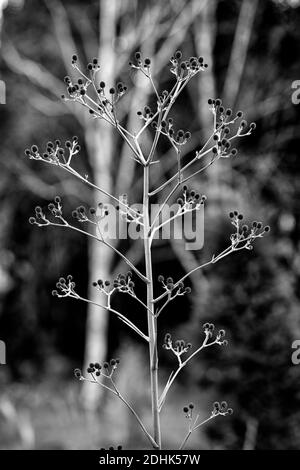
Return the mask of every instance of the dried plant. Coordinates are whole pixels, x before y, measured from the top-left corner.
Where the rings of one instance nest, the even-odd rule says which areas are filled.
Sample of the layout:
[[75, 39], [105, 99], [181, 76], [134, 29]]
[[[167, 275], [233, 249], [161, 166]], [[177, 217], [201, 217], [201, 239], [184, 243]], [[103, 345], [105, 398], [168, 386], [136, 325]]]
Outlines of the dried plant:
[[[143, 192], [142, 211], [129, 204], [127, 196], [118, 197], [103, 190], [75, 169], [73, 163], [80, 153], [80, 146], [76, 136], [63, 144], [58, 140], [47, 144], [44, 152], [40, 152], [36, 144], [24, 152], [29, 158], [60, 167], [103, 194], [111, 200], [117, 213], [128, 224], [133, 224], [140, 230], [144, 248], [145, 273], [139, 269], [102, 234], [102, 222], [109, 218], [110, 210], [107, 204], [99, 203], [97, 208], [77, 207], [72, 214], [75, 224], [64, 216], [61, 198], [57, 196], [48, 206], [47, 212], [37, 205], [34, 217], [30, 217], [29, 222], [40, 227], [52, 226], [68, 228], [93, 238], [104, 244], [122, 258], [131, 270], [124, 274], [120, 273], [113, 281], [100, 279], [94, 282], [94, 286], [104, 296], [105, 302], [97, 305], [114, 314], [148, 344], [153, 428], [149, 432], [132, 406], [118, 389], [115, 378], [120, 360], [115, 358], [103, 364], [91, 363], [84, 375], [79, 368], [75, 370], [75, 377], [102, 387], [118, 397], [130, 410], [153, 448], [162, 449], [160, 415], [171, 387], [181, 370], [201, 351], [214, 345], [222, 346], [227, 344], [224, 330], [217, 331], [212, 323], [203, 324], [204, 338], [192, 353], [192, 344], [181, 339], [173, 341], [170, 333], [166, 334], [162, 347], [176, 357], [177, 365], [160, 393], [158, 371], [158, 346], [157, 341], [158, 319], [165, 307], [177, 297], [188, 295], [192, 290], [183, 283], [195, 271], [217, 262], [230, 254], [244, 249], [251, 250], [256, 239], [264, 236], [271, 229], [255, 221], [250, 226], [243, 224], [243, 215], [234, 210], [229, 214], [234, 231], [230, 236], [228, 247], [178, 280], [160, 275], [157, 282], [162, 288], [162, 293], [155, 298], [152, 268], [152, 251], [154, 238], [166, 224], [202, 209], [207, 198], [188, 188], [186, 183], [220, 159], [235, 157], [238, 151], [231, 144], [239, 138], [250, 135], [255, 128], [254, 122], [248, 125], [240, 110], [234, 115], [231, 109], [225, 109], [220, 99], [208, 99], [208, 105], [213, 115], [213, 127], [210, 137], [187, 163], [182, 164], [181, 149], [191, 137], [190, 130], [177, 129], [169, 114], [178, 97], [193, 77], [205, 71], [207, 66], [202, 57], [192, 57], [183, 61], [181, 51], [177, 51], [171, 59], [171, 71], [176, 82], [170, 90], [159, 90], [152, 77], [150, 59], [142, 57], [140, 52], [136, 52], [134, 61], [129, 64], [132, 69], [144, 75], [151, 83], [156, 99], [156, 107], [152, 110], [148, 105], [136, 112], [142, 123], [138, 131], [127, 130], [118, 120], [118, 102], [128, 89], [121, 81], [107, 90], [106, 84], [98, 78], [100, 67], [97, 58], [87, 65], [87, 73], [78, 66], [77, 55], [72, 56], [73, 69], [78, 75], [75, 82], [70, 76], [64, 77], [68, 93], [61, 98], [86, 107], [92, 119], [100, 119], [113, 126], [131, 149], [132, 157], [143, 169]], [[157, 145], [161, 136], [167, 139], [174, 150], [177, 161], [177, 172], [158, 187], [151, 187], [151, 166], [160, 164], [157, 158]], [[111, 301], [115, 293], [127, 294], [142, 305], [147, 316], [148, 331], [143, 332], [125, 314], [113, 308]], [[216, 402], [210, 416], [204, 422], [199, 422], [199, 415], [193, 416], [194, 404], [183, 408], [189, 423], [188, 431], [179, 448], [184, 448], [192, 432], [208, 421], [218, 416], [224, 416], [232, 413], [226, 402]], [[92, 302], [78, 294], [73, 276], [59, 278], [53, 295], [59, 297], [69, 297], [87, 302]], [[175, 214], [164, 220], [162, 216], [165, 208], [177, 191], [180, 191]], [[151, 219], [151, 200], [167, 187], [171, 189]], [[134, 279], [137, 275], [143, 281], [146, 291], [145, 303], [136, 293]], [[145, 133], [152, 130], [154, 134], [149, 149], [143, 139]], [[81, 226], [91, 225], [95, 230], [89, 231]]]

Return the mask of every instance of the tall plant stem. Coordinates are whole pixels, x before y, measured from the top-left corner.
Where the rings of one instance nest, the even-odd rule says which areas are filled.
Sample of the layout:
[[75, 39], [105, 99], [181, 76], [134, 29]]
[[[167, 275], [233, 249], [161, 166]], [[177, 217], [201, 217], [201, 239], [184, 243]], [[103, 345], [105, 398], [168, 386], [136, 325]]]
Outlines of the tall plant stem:
[[158, 365], [157, 342], [157, 320], [154, 314], [153, 289], [152, 259], [151, 254], [150, 223], [149, 188], [150, 168], [148, 164], [144, 168], [143, 208], [144, 212], [144, 244], [145, 262], [147, 282], [147, 313], [148, 323], [149, 345], [150, 378], [151, 382], [151, 396], [153, 425], [153, 431], [154, 439], [157, 444], [159, 449], [161, 449], [161, 437], [160, 424], [159, 407], [158, 384]]

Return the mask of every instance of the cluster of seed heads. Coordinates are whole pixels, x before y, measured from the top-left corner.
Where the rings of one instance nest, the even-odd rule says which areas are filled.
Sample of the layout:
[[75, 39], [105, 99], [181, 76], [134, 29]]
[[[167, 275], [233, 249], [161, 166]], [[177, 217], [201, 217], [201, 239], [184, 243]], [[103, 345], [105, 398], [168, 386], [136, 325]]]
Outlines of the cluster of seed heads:
[[[216, 99], [209, 98], [208, 103], [212, 112], [215, 113], [219, 122], [216, 123], [218, 128], [224, 121], [224, 123], [229, 119], [228, 125], [232, 123], [241, 118], [238, 129], [238, 135], [245, 130], [248, 124], [246, 120], [242, 119], [243, 117], [244, 113], [240, 110], [236, 112], [235, 116], [233, 116], [233, 112], [231, 108], [226, 108], [222, 105], [222, 101], [220, 98]], [[249, 126], [249, 131], [248, 129], [249, 135], [256, 127], [256, 125], [253, 121]], [[225, 134], [229, 133], [228, 129]]]
[[194, 190], [193, 189], [189, 190], [187, 186], [185, 184], [183, 187], [183, 196], [177, 199], [177, 202], [181, 207], [184, 211], [190, 210], [195, 207], [198, 208], [202, 205], [203, 205], [207, 198], [205, 195], [201, 195]]
[[134, 290], [135, 284], [132, 280], [132, 271], [127, 271], [126, 275], [119, 273], [115, 280], [113, 282], [113, 286], [120, 292], [134, 294]]
[[106, 106], [110, 103], [116, 103], [124, 94], [127, 90], [127, 86], [122, 82], [118, 82], [116, 86], [114, 87], [109, 88], [109, 98], [106, 97], [106, 91], [105, 93], [106, 86], [105, 82], [101, 81], [98, 88], [97, 89], [97, 93], [99, 96], [101, 103], [105, 106]]
[[[95, 72], [99, 70], [100, 68], [99, 63], [98, 65], [98, 60], [97, 58], [93, 58], [92, 61], [87, 64], [87, 70], [91, 71], [90, 72], [94, 71]], [[76, 68], [77, 67], [78, 57], [75, 53], [72, 57], [72, 62], [71, 62], [74, 68]]]
[[193, 414], [194, 406], [193, 402], [192, 404], [191, 402], [188, 406], [184, 406], [183, 409], [183, 411], [187, 419], [191, 419]]
[[135, 60], [135, 64], [131, 61], [130, 60], [129, 65], [131, 68], [140, 70], [144, 73], [149, 73], [151, 64], [151, 59], [147, 57], [145, 58], [143, 58], [141, 52], [137, 51], [134, 56]]
[[172, 338], [170, 333], [167, 333], [164, 338], [164, 342], [162, 347], [167, 350], [171, 350], [175, 355], [180, 356], [185, 353], [189, 351], [192, 347], [192, 343], [187, 343], [183, 340], [176, 340], [173, 344]]
[[75, 281], [74, 283], [72, 275], [68, 275], [66, 278], [62, 277], [59, 278], [59, 280], [56, 284], [56, 289], [52, 291], [52, 295], [58, 297], [65, 297], [71, 294], [76, 295], [74, 290], [76, 286]]
[[[95, 377], [99, 377], [102, 375], [105, 377], [112, 377], [112, 376], [114, 372], [117, 368], [120, 362], [120, 358], [115, 358], [117, 359], [112, 359], [108, 362], [104, 362], [102, 365], [98, 362], [94, 363], [90, 363], [86, 370], [87, 373], [92, 375], [93, 379]], [[74, 371], [74, 376], [80, 380], [84, 380], [84, 377], [80, 369], [76, 368]]]
[[103, 448], [100, 448], [100, 451], [107, 451], [105, 450], [112, 451], [119, 451], [123, 450], [122, 445], [119, 445], [115, 447], [111, 446], [110, 445], [107, 449]]
[[[77, 207], [76, 209], [72, 211], [72, 216], [80, 222], [84, 222], [88, 221], [94, 223], [104, 218], [104, 217], [109, 215], [108, 207], [101, 202], [99, 202], [97, 210], [93, 207], [89, 208], [88, 213], [87, 212], [86, 208], [82, 205]], [[89, 216], [93, 218], [91, 220]]]
[[104, 362], [102, 366], [98, 363], [90, 363], [87, 369], [87, 373], [90, 374], [94, 374], [98, 377], [102, 374], [106, 376], [111, 376], [113, 373], [117, 368], [120, 362], [119, 358], [115, 359], [112, 359], [108, 362]]
[[216, 416], [217, 415], [221, 415], [225, 416], [226, 415], [230, 415], [233, 413], [233, 409], [228, 407], [228, 405], [226, 401], [222, 401], [220, 404], [217, 400], [215, 403], [214, 401], [212, 415]]
[[101, 292], [108, 293], [110, 289], [111, 283], [109, 280], [105, 280], [99, 279], [98, 280], [93, 282], [92, 285], [100, 290]]
[[172, 118], [168, 118], [166, 122], [164, 119], [161, 123], [161, 133], [167, 136], [175, 146], [179, 146], [183, 145], [190, 139], [191, 135], [190, 131], [185, 131], [181, 129], [176, 132], [175, 131], [173, 127], [173, 120]]
[[[249, 136], [256, 127], [256, 123], [251, 122], [247, 130], [248, 123], [243, 118], [243, 111], [238, 111], [234, 116], [231, 108], [225, 108], [222, 104], [222, 99], [214, 99], [210, 98], [208, 101], [210, 108], [215, 117], [215, 131], [213, 137], [215, 144], [212, 150], [215, 157], [229, 158], [229, 157], [237, 155], [237, 149], [231, 149], [231, 141], [233, 137]], [[238, 122], [239, 122], [238, 127], [234, 134], [230, 136], [231, 130], [230, 126]]]
[[[212, 323], [205, 322], [203, 325], [204, 332], [207, 338], [210, 339], [213, 337], [215, 330], [215, 325]], [[224, 329], [220, 329], [216, 335], [215, 342], [220, 345], [228, 346], [228, 342], [225, 338], [224, 340], [225, 334], [226, 334]]]
[[256, 239], [254, 238], [262, 237], [270, 231], [270, 226], [263, 226], [262, 222], [253, 221], [250, 227], [246, 224], [242, 223], [243, 219], [243, 215], [237, 211], [231, 211], [229, 215], [232, 225], [236, 228], [236, 232], [231, 235], [230, 238], [232, 246], [236, 246], [244, 242], [244, 247], [249, 250], [253, 249], [252, 242]]
[[151, 109], [150, 106], [145, 106], [142, 112], [141, 110], [137, 111], [137, 113], [138, 117], [142, 120], [147, 121], [152, 119], [154, 115], [154, 114]]
[[[128, 293], [135, 296], [134, 291], [135, 284], [132, 280], [132, 273], [133, 272], [129, 271], [125, 274], [119, 273], [112, 283], [113, 289], [123, 293]], [[93, 282], [93, 286], [102, 292], [106, 294], [112, 293], [111, 284], [110, 280], [104, 280], [100, 279]]]
[[[46, 217], [44, 213], [42, 208], [40, 206], [36, 206], [35, 209], [35, 217], [33, 217], [33, 216], [29, 218], [29, 223], [33, 225], [34, 224], [35, 224], [39, 226], [44, 225], [48, 225], [51, 223], [50, 222]], [[56, 196], [54, 199], [54, 203], [50, 203], [48, 204], [48, 208], [51, 214], [55, 217], [61, 219], [62, 217], [62, 207], [61, 200], [60, 196]]]
[[167, 277], [166, 279], [163, 275], [159, 275], [158, 278], [158, 282], [160, 282], [165, 290], [169, 292], [172, 292], [176, 287], [177, 289], [177, 295], [182, 295], [191, 293], [191, 288], [189, 287], [185, 287], [183, 282], [179, 282], [176, 286], [172, 277]]
[[[105, 114], [113, 112], [113, 106], [127, 90], [127, 88], [123, 82], [118, 82], [116, 86], [109, 88], [109, 96], [106, 95], [105, 91], [106, 85], [104, 81], [96, 82], [96, 75], [100, 68], [97, 58], [93, 58], [92, 61], [87, 64], [87, 69], [90, 77], [87, 77], [80, 69], [78, 65], [78, 59], [76, 55], [72, 55], [72, 66], [80, 73], [80, 77], [73, 81], [70, 76], [66, 76], [64, 80], [67, 88], [68, 98], [65, 94], [60, 97], [65, 100], [72, 100], [78, 101], [82, 104], [86, 105], [89, 109], [89, 113], [95, 115], [95, 117], [100, 117]], [[97, 103], [87, 95], [88, 89], [92, 84], [97, 95]]]
[[182, 79], [193, 76], [198, 72], [203, 70], [209, 66], [205, 63], [203, 57], [191, 57], [187, 60], [182, 60], [182, 53], [179, 49], [170, 59], [172, 65], [170, 69], [171, 73], [173, 73], [177, 78]]
[[81, 148], [78, 142], [78, 136], [73, 136], [72, 140], [68, 140], [62, 145], [61, 141], [57, 139], [53, 143], [52, 141], [48, 141], [46, 148], [44, 152], [40, 152], [38, 146], [33, 144], [29, 150], [28, 147], [25, 151], [25, 155], [31, 159], [38, 160], [42, 160], [48, 163], [59, 165], [69, 165], [73, 156], [79, 152]]

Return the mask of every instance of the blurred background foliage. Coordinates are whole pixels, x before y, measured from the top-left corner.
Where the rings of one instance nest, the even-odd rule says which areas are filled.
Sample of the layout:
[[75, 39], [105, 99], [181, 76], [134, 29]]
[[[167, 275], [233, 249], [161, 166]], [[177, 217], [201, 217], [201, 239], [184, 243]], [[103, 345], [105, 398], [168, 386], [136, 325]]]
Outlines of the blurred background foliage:
[[[191, 438], [190, 448], [263, 449], [300, 449], [300, 368], [291, 363], [292, 341], [300, 338], [299, 301], [300, 248], [299, 239], [299, 107], [291, 102], [292, 82], [299, 79], [300, 6], [298, 1], [219, 0], [195, 1], [174, 0], [162, 3], [158, 1], [59, 1], [13, 0], [0, 2], [2, 8], [0, 77], [6, 84], [6, 105], [0, 105], [0, 338], [7, 343], [7, 365], [0, 367], [0, 448], [92, 448], [121, 444], [126, 448], [143, 447], [145, 443], [134, 423], [114, 397], [98, 396], [73, 380], [73, 368], [88, 362], [118, 355], [122, 360], [118, 382], [146, 421], [150, 423], [146, 358], [144, 348], [117, 319], [87, 310], [86, 305], [67, 299], [61, 301], [50, 295], [59, 275], [73, 274], [80, 292], [86, 296], [95, 277], [111, 277], [121, 268], [116, 259], [108, 259], [85, 239], [69, 231], [31, 227], [27, 222], [37, 204], [44, 206], [57, 194], [62, 195], [66, 215], [80, 203], [92, 204], [95, 196], [89, 189], [58, 171], [25, 159], [23, 150], [35, 143], [42, 147], [50, 139], [67, 139], [77, 134], [83, 149], [77, 163], [80, 171], [101, 182], [104, 174], [112, 190], [128, 193], [131, 201], [137, 201], [141, 194], [140, 174], [116, 134], [94, 125], [86, 114], [61, 102], [59, 97], [64, 91], [63, 77], [68, 73], [71, 54], [77, 52], [84, 64], [99, 54], [102, 73], [114, 82], [121, 78], [132, 90], [121, 106], [120, 114], [126, 124], [136, 126], [136, 110], [155, 99], [147, 85], [128, 69], [127, 64], [135, 51], [140, 49], [153, 58], [156, 79], [162, 90], [171, 84], [168, 59], [179, 47], [185, 56], [203, 55], [210, 68], [190, 84], [171, 113], [177, 126], [190, 130], [193, 136], [184, 156], [187, 160], [203, 143], [212, 126], [206, 99], [221, 97], [226, 106], [244, 110], [247, 120], [257, 122], [256, 133], [238, 143], [239, 157], [220, 164], [192, 181], [193, 187], [208, 196], [205, 212], [205, 247], [199, 252], [186, 252], [180, 242], [158, 242], [154, 253], [155, 273], [178, 276], [227, 246], [231, 229], [227, 213], [234, 208], [241, 211], [247, 220], [261, 220], [272, 226], [271, 235], [257, 243], [253, 252], [239, 253], [191, 277], [192, 295], [168, 306], [161, 319], [161, 340], [167, 331], [196, 345], [202, 341], [202, 323], [208, 321], [225, 328], [230, 341], [227, 348], [208, 349], [180, 376], [177, 386], [171, 391], [163, 417], [166, 447], [175, 448], [184, 435], [186, 423], [181, 409], [192, 400], [203, 417], [209, 416], [212, 401], [226, 399], [234, 409], [233, 417], [215, 420]], [[162, 167], [153, 177], [161, 183], [174, 167], [174, 158], [163, 139], [158, 149]], [[145, 325], [142, 311], [129, 299], [120, 296], [113, 301], [141, 325]], [[173, 359], [161, 349], [160, 360], [162, 381], [174, 366]], [[143, 268], [140, 246], [122, 246]], [[114, 30], [105, 31], [105, 20], [113, 21]], [[99, 314], [107, 323], [99, 323]]]

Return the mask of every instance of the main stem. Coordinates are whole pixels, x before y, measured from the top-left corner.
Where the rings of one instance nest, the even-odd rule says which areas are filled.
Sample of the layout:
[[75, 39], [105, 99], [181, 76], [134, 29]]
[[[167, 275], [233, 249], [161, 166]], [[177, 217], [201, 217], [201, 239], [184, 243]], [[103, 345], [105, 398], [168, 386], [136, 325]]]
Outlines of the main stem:
[[158, 384], [158, 365], [157, 342], [157, 320], [154, 315], [153, 283], [152, 264], [151, 250], [150, 229], [150, 218], [149, 195], [149, 172], [150, 168], [147, 164], [144, 168], [144, 181], [143, 200], [144, 222], [144, 244], [145, 262], [147, 282], [147, 312], [148, 324], [149, 346], [150, 377], [151, 383], [151, 396], [153, 425], [153, 435], [159, 449], [161, 449], [161, 437], [160, 424], [159, 407]]

